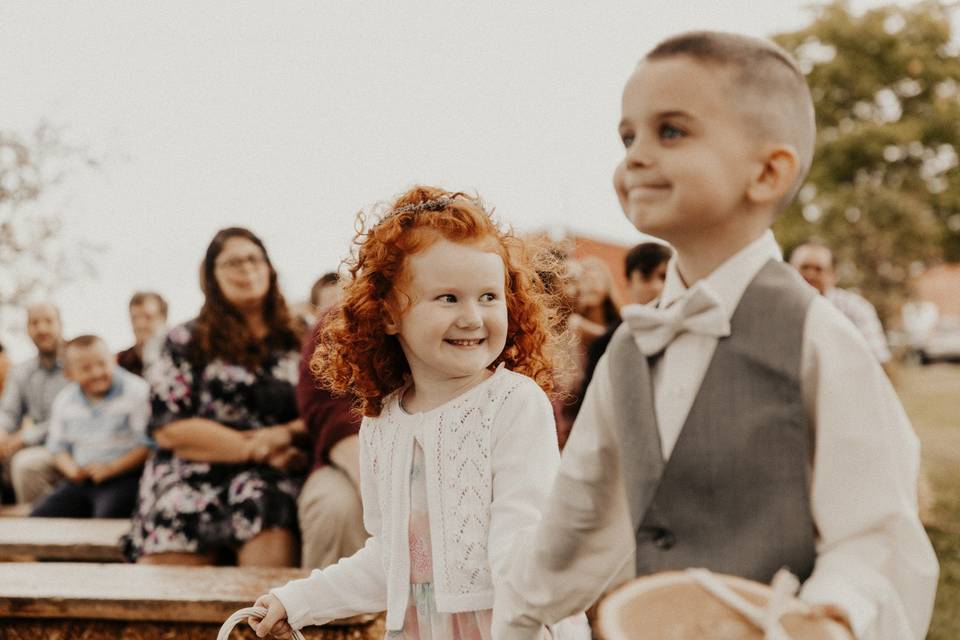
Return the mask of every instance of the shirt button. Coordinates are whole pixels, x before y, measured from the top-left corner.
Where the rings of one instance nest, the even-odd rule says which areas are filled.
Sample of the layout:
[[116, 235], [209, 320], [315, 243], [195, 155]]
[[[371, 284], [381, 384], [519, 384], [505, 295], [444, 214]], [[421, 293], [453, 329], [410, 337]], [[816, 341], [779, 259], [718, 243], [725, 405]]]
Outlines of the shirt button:
[[664, 529], [660, 529], [654, 537], [652, 541], [655, 547], [663, 551], [671, 550], [676, 543], [676, 539], [674, 534], [668, 530]]

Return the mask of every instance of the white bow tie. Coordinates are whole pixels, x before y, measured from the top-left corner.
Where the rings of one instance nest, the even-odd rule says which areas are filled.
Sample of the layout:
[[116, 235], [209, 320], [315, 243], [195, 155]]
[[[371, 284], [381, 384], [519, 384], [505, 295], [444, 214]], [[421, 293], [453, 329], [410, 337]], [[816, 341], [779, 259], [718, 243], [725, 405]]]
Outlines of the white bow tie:
[[648, 305], [626, 305], [622, 310], [623, 319], [631, 330], [635, 340], [643, 354], [647, 356], [655, 355], [663, 351], [678, 334], [688, 332], [720, 338], [730, 335], [730, 324], [715, 294], [706, 287], [696, 285], [669, 308], [663, 309]]

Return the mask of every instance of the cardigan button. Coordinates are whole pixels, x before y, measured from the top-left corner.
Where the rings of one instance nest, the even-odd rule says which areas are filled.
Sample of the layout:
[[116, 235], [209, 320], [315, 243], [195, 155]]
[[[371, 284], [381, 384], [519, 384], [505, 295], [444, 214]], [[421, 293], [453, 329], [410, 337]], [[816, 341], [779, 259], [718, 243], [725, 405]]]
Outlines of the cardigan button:
[[676, 538], [673, 533], [666, 529], [659, 529], [652, 540], [653, 545], [660, 550], [665, 551], [672, 549], [676, 543]]

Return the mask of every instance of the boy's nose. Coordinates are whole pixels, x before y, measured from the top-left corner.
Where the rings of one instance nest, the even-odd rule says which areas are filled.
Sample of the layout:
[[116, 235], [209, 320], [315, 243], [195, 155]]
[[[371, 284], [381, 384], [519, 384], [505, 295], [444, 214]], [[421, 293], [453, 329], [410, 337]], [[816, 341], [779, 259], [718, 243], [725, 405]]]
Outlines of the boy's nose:
[[636, 142], [627, 150], [626, 157], [626, 164], [628, 168], [634, 168], [649, 167], [653, 162], [653, 158], [647, 147], [637, 142]]
[[638, 133], [630, 145], [626, 150], [626, 156], [625, 161], [628, 168], [641, 167], [649, 166], [653, 161], [653, 147], [647, 139], [643, 135]]

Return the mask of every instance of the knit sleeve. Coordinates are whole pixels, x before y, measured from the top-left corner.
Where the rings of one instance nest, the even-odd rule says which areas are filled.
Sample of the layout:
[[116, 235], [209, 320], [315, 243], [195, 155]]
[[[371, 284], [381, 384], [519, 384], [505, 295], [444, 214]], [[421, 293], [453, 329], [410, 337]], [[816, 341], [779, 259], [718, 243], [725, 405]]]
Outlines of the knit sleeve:
[[289, 624], [297, 629], [310, 625], [318, 625], [357, 614], [384, 611], [387, 607], [387, 589], [380, 533], [381, 525], [380, 506], [376, 489], [376, 457], [370, 449], [370, 440], [361, 429], [360, 447], [361, 485], [364, 525], [370, 535], [363, 548], [351, 556], [321, 570], [314, 570], [309, 577], [293, 581], [270, 592], [278, 597], [286, 610]]
[[552, 408], [547, 396], [532, 380], [524, 378], [521, 383], [509, 391], [494, 419], [491, 434], [492, 503], [488, 550], [494, 588], [506, 577], [507, 561], [514, 538], [522, 530], [532, 529], [539, 522], [559, 465], [559, 450]]

